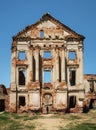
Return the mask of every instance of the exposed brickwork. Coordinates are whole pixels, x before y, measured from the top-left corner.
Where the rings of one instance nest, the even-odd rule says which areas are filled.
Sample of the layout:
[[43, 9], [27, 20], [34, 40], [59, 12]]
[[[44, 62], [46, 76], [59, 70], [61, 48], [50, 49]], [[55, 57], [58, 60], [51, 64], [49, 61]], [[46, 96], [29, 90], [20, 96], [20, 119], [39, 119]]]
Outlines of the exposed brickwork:
[[[8, 100], [6, 100], [6, 110], [13, 112], [35, 112], [50, 113], [58, 111], [63, 113], [67, 111], [72, 112], [83, 112], [83, 107], [87, 106], [88, 109], [91, 105], [89, 103], [94, 101], [94, 105], [96, 104], [95, 97], [95, 86], [93, 90], [93, 84], [89, 85], [89, 81], [91, 77], [95, 79], [95, 76], [85, 75], [85, 79], [83, 73], [83, 44], [84, 36], [77, 33], [64, 24], [57, 20], [49, 14], [45, 14], [38, 22], [27, 27], [22, 31], [17, 34], [17, 35], [13, 37], [12, 47], [11, 66], [11, 86], [8, 92]], [[69, 51], [77, 53], [75, 59], [69, 59]], [[19, 58], [19, 52], [25, 52], [25, 57], [23, 60]], [[49, 57], [44, 57], [45, 52], [49, 52], [51, 56]], [[41, 32], [42, 30], [42, 34], [40, 34]], [[96, 83], [94, 79], [94, 83]], [[46, 75], [47, 72], [47, 77]]]

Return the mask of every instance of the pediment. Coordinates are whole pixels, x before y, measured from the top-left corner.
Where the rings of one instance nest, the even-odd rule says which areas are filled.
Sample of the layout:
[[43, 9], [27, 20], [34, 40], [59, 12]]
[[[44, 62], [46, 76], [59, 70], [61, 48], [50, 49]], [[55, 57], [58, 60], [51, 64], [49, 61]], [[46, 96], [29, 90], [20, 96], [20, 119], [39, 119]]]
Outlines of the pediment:
[[[48, 13], [44, 15], [43, 15], [41, 19], [34, 24], [31, 25], [27, 27], [22, 31], [17, 34], [14, 38], [25, 37], [31, 37], [29, 38], [35, 37], [39, 37], [39, 34], [38, 34], [40, 30], [45, 30], [43, 31], [50, 33], [48, 34], [52, 36], [54, 34], [55, 35], [60, 35], [62, 37], [70, 37], [70, 36], [72, 37], [84, 39], [84, 36], [81, 35], [77, 33], [67, 26], [62, 23], [58, 20], [53, 17], [49, 14]], [[46, 30], [47, 28], [47, 32]], [[52, 33], [53, 31], [53, 34]], [[47, 34], [46, 35], [47, 37]]]
[[42, 28], [40, 29], [45, 28], [47, 28], [45, 27], [50, 28], [55, 27], [56, 29], [56, 24], [55, 24], [49, 20], [45, 21], [44, 21], [40, 23], [37, 27], [38, 28]]

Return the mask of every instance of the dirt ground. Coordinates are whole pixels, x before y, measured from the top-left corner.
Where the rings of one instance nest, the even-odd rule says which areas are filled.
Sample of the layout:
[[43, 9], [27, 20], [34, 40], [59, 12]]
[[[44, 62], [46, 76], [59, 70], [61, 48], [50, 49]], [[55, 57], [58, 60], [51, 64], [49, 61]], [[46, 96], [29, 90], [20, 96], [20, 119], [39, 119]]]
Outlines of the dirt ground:
[[36, 130], [58, 130], [58, 127], [63, 126], [64, 126], [64, 123], [67, 125], [68, 124], [67, 120], [66, 122], [63, 122], [63, 119], [57, 118], [54, 117], [53, 119], [51, 114], [47, 115], [42, 115], [44, 116], [44, 120], [42, 117], [42, 119], [38, 119], [33, 122], [36, 124]]

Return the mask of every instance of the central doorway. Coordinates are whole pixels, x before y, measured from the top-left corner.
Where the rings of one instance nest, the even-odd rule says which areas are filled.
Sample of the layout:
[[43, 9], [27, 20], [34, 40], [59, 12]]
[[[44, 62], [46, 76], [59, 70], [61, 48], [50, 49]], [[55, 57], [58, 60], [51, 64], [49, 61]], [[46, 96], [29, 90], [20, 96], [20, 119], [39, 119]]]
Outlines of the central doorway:
[[51, 112], [52, 110], [52, 103], [53, 105], [52, 100], [52, 94], [48, 93], [47, 93], [43, 95], [43, 113], [46, 113], [47, 114]]

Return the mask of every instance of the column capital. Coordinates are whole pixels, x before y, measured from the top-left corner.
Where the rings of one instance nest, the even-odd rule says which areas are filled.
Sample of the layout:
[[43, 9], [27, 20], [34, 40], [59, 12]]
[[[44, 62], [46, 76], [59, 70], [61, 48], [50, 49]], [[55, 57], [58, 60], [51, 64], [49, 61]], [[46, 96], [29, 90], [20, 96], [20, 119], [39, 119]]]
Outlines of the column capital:
[[40, 50], [40, 46], [38, 45], [36, 45], [35, 48], [36, 51], [39, 51]]
[[78, 49], [79, 51], [83, 51], [84, 49], [82, 45], [80, 45], [79, 47], [78, 45]]
[[28, 45], [29, 50], [33, 50], [33, 45]]

